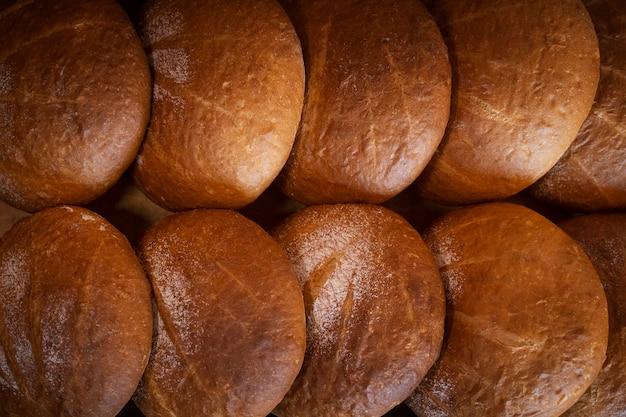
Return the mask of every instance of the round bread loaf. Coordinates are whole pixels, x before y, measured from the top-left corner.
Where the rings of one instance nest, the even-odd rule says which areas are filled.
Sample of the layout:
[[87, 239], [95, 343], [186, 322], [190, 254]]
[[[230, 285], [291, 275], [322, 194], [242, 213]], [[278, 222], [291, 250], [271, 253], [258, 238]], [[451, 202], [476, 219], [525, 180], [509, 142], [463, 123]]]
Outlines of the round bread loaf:
[[87, 209], [69, 206], [45, 209], [19, 221], [0, 239], [0, 409], [3, 416], [18, 417], [98, 416], [114, 417], [131, 398], [146, 366], [151, 347], [152, 327], [152, 310], [150, 285], [135, 254], [122, 234], [101, 217]]
[[597, 214], [574, 217], [557, 223], [562, 229], [579, 243], [587, 254], [598, 272], [604, 288], [608, 303], [609, 319], [609, 334], [607, 356], [599, 375], [577, 403], [563, 415], [569, 417], [611, 417], [626, 415], [626, 244], [626, 213], [618, 214]]
[[414, 181], [432, 156], [442, 137], [448, 120], [450, 105], [451, 73], [446, 47], [434, 20], [420, 2], [411, 0], [323, 1], [284, 0], [283, 4], [293, 21], [302, 41], [307, 73], [306, 95], [301, 123], [291, 155], [280, 177], [280, 186], [284, 193], [305, 204], [362, 202], [380, 203], [396, 195]]
[[421, 417], [438, 416], [486, 417], [495, 416], [559, 416], [577, 401], [599, 372], [607, 349], [608, 325], [607, 303], [597, 272], [580, 246], [553, 223], [529, 208], [516, 204], [499, 202], [479, 205], [453, 211], [436, 220], [424, 233], [424, 240], [437, 260], [446, 290], [447, 307], [446, 328], [441, 355], [422, 383], [406, 402]]
[[113, 0], [88, 0], [82, 1], [60, 0], [52, 2], [18, 0], [2, 2], [0, 6], [0, 102], [0, 199], [20, 209], [31, 212], [59, 204], [84, 204], [93, 200], [110, 188], [132, 162], [140, 146], [149, 119], [151, 82], [147, 59], [138, 36], [123, 9]]
[[587, 6], [598, 34], [601, 62], [601, 76], [594, 104], [575, 140], [558, 162], [551, 170], [530, 188], [531, 193], [539, 200], [575, 211], [594, 211], [618, 209], [626, 209], [626, 73], [626, 8], [623, 0], [583, 0]]
[[307, 317], [307, 351], [301, 372], [274, 414], [282, 417], [297, 416], [335, 417], [360, 416], [381, 416], [403, 401], [416, 387], [438, 356], [441, 346], [445, 313], [445, 300], [442, 283], [433, 258], [418, 233], [399, 215], [380, 206], [349, 204], [310, 206], [295, 213], [283, 221], [273, 232], [273, 236], [286, 251], [294, 266], [303, 292]]
[[554, 165], [572, 142], [591, 108], [599, 80], [599, 46], [592, 22], [581, 0], [443, 0], [432, 2], [431, 10], [440, 27], [449, 49], [453, 76], [451, 113], [448, 128], [439, 148], [418, 180], [418, 189], [422, 196], [443, 204], [456, 205], [501, 199], [514, 195], [534, 183]]
[[171, 215], [162, 219], [149, 229], [141, 243], [139, 254], [153, 286], [156, 309], [156, 326], [151, 359], [134, 398], [135, 403], [147, 417], [168, 415], [185, 416], [267, 416], [282, 398], [295, 378], [302, 364], [306, 340], [303, 300], [293, 268], [282, 249], [260, 226], [234, 211], [198, 209]]
[[289, 155], [300, 119], [304, 94], [304, 67], [300, 43], [289, 18], [276, 0], [216, 0], [200, 2], [194, 1], [155, 0], [147, 2], [139, 18], [138, 29], [147, 50], [154, 73], [154, 83], [151, 121], [145, 141], [136, 161], [134, 176], [139, 187], [158, 204], [175, 211], [193, 208], [240, 208], [254, 201], [278, 175]]

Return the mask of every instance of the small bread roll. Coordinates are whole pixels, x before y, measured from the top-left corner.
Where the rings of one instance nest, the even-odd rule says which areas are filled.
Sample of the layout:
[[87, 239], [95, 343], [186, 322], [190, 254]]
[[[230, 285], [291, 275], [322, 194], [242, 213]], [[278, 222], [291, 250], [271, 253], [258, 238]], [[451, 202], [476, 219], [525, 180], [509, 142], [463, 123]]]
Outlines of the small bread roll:
[[280, 186], [285, 194], [304, 204], [363, 202], [380, 203], [391, 198], [411, 184], [423, 169], [440, 142], [448, 120], [450, 105], [451, 73], [446, 46], [432, 17], [418, 0], [320, 1], [284, 0], [283, 4], [293, 21], [302, 41], [307, 73], [306, 95], [301, 124], [292, 153], [279, 179]]
[[172, 211], [203, 207], [208, 208], [240, 208], [254, 201], [273, 181], [284, 165], [293, 144], [301, 113], [304, 94], [304, 67], [300, 43], [289, 18], [276, 0], [227, 0], [195, 1], [149, 0], [139, 17], [138, 30], [147, 49], [154, 74], [152, 117], [145, 141], [136, 161], [134, 173], [136, 183], [156, 203]]
[[583, 0], [587, 6], [598, 34], [601, 62], [601, 76], [594, 104], [575, 140], [558, 162], [551, 170], [530, 188], [530, 192], [538, 199], [574, 211], [592, 211], [626, 209], [626, 72], [626, 8], [623, 0]]
[[199, 209], [171, 215], [162, 219], [149, 229], [141, 243], [139, 254], [153, 286], [156, 309], [156, 326], [151, 359], [133, 400], [146, 417], [173, 415], [180, 417], [225, 416], [251, 416], [266, 417], [283, 397], [300, 369], [304, 354], [306, 338], [303, 300], [293, 268], [282, 249], [260, 226], [234, 211]]
[[30, 212], [60, 204], [86, 204], [101, 195], [117, 181], [133, 161], [142, 141], [149, 118], [151, 82], [147, 59], [138, 36], [123, 9], [115, 0], [87, 0], [78, 2], [70, 0], [41, 1], [11, 0], [0, 4], [0, 149], [0, 199], [17, 208]]
[[534, 183], [554, 165], [572, 142], [591, 108], [599, 80], [599, 47], [593, 24], [581, 0], [442, 0], [432, 2], [431, 10], [440, 27], [451, 56], [453, 79], [451, 114], [447, 130], [439, 148], [418, 180], [418, 187], [422, 196], [442, 204], [455, 205], [502, 199], [516, 194]]
[[273, 236], [286, 251], [294, 266], [303, 292], [307, 317], [307, 352], [301, 372], [274, 414], [281, 417], [298, 416], [324, 417], [351, 416], [381, 416], [403, 401], [416, 387], [438, 356], [441, 347], [445, 312], [445, 302], [442, 283], [434, 260], [418, 233], [398, 214], [379, 206], [355, 205], [321, 205], [304, 208], [286, 219], [273, 232]]
[[471, 417], [512, 416], [559, 416], [577, 401], [599, 373], [607, 348], [608, 326], [607, 302], [597, 272], [580, 246], [553, 223], [529, 208], [516, 204], [500, 202], [478, 205], [453, 211], [436, 220], [424, 233], [424, 239], [437, 260], [446, 290], [447, 306], [446, 329], [441, 356], [407, 403], [420, 417], [445, 416]]
[[569, 417], [612, 417], [624, 415], [626, 411], [626, 245], [626, 213], [618, 214], [592, 214], [571, 218], [557, 223], [565, 232], [578, 241], [589, 257], [599, 274], [607, 297], [609, 313], [609, 334], [607, 356], [599, 375], [577, 403], [563, 415]]
[[150, 285], [135, 254], [122, 234], [101, 217], [87, 209], [68, 206], [61, 206], [41, 211], [19, 221], [0, 239], [0, 408], [4, 417], [43, 417], [76, 416], [115, 417], [131, 398], [146, 366], [151, 347], [152, 333], [152, 310]]

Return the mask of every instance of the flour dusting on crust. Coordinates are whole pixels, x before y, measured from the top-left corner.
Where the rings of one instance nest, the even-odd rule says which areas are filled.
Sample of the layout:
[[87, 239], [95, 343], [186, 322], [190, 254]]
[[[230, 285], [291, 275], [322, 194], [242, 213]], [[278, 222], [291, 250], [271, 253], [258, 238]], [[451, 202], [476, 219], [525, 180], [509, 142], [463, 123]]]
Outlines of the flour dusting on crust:
[[338, 339], [342, 328], [349, 328], [359, 323], [359, 305], [380, 296], [385, 290], [385, 282], [389, 281], [389, 276], [384, 271], [379, 252], [383, 249], [367, 236], [376, 236], [372, 224], [373, 220], [359, 211], [355, 210], [350, 212], [341, 214], [340, 218], [326, 219], [324, 213], [317, 213], [306, 221], [316, 225], [313, 229], [299, 235], [285, 247], [307, 298], [307, 291], [312, 302], [307, 313], [307, 335], [309, 345], [321, 352], [329, 352], [337, 348]]
[[462, 294], [464, 282], [464, 275], [461, 267], [455, 267], [455, 264], [460, 261], [461, 257], [460, 251], [461, 249], [459, 242], [453, 233], [446, 233], [444, 226], [439, 224], [432, 230], [428, 241], [428, 245], [440, 270], [441, 276], [445, 289], [446, 299], [448, 303], [452, 303], [459, 298]]
[[171, 374], [183, 371], [180, 355], [177, 350], [176, 347], [167, 331], [160, 313], [157, 313], [157, 316], [154, 340], [153, 341], [153, 352], [151, 358], [153, 368], [159, 370], [169, 370], [165, 373], [159, 371], [152, 374], [159, 379], [158, 383], [167, 389], [173, 391], [178, 388], [174, 384], [174, 379], [167, 376]]
[[49, 382], [51, 390], [60, 390], [65, 382], [63, 376], [68, 375], [68, 368], [72, 361], [70, 348], [73, 344], [71, 338], [72, 332], [67, 329], [72, 325], [71, 318], [74, 315], [75, 301], [67, 297], [57, 297], [53, 299], [46, 297], [46, 305], [50, 306], [51, 313], [46, 315], [47, 318], [42, 329], [42, 346], [44, 362], [44, 366], [43, 370], [45, 378]]
[[8, 95], [12, 93], [15, 88], [15, 75], [12, 67], [9, 63], [5, 61], [6, 62], [0, 62], [0, 95]]
[[453, 234], [447, 234], [442, 236], [436, 236], [434, 243], [430, 248], [437, 263], [440, 268], [444, 268], [460, 260], [458, 243]]
[[[184, 18], [180, 11], [176, 10], [168, 10], [149, 20], [141, 33], [141, 37], [144, 45], [152, 45], [167, 38], [175, 36], [183, 32], [184, 30]], [[155, 5], [153, 9], [157, 9], [158, 5]]]
[[174, 81], [175, 83], [180, 84], [187, 82], [191, 75], [191, 71], [189, 65], [189, 56], [183, 48], [176, 48], [172, 49], [155, 49], [149, 54], [150, 62], [156, 73]]
[[[28, 290], [28, 283], [29, 279], [26, 267], [25, 254], [21, 251], [16, 250], [14, 251], [9, 251], [2, 257], [0, 257], [0, 308], [4, 321], [3, 326], [9, 328], [16, 328], [24, 319], [24, 315], [17, 311], [17, 306], [21, 304]], [[8, 364], [7, 354], [22, 357], [31, 350], [30, 342], [24, 337], [12, 342], [13, 351], [4, 353], [7, 347], [3, 346], [0, 350], [0, 385], [10, 386], [13, 390], [19, 390], [15, 378]]]
[[146, 246], [145, 253], [146, 268], [153, 284], [158, 308], [157, 345], [155, 359], [165, 354], [167, 361], [172, 361], [181, 354], [188, 355], [194, 355], [201, 348], [194, 342], [200, 330], [194, 328], [195, 324], [200, 321], [199, 312], [193, 306], [197, 304], [193, 299], [195, 295], [193, 280], [184, 273], [186, 263], [192, 262], [192, 258], [181, 261], [178, 257], [179, 252], [172, 250], [173, 246], [180, 247], [183, 243], [179, 241], [174, 242], [167, 239], [158, 239]]
[[[15, 329], [29, 329], [28, 315], [23, 313], [30, 286], [30, 277], [26, 253], [18, 249], [7, 251], [0, 259], [0, 309], [4, 321], [3, 326], [9, 329], [10, 340], [6, 341], [12, 350], [4, 353], [15, 356], [20, 371], [24, 373], [29, 387], [33, 379], [28, 377], [36, 374], [34, 356], [32, 346], [27, 334], [16, 334]], [[7, 363], [0, 363], [0, 369], [8, 371]], [[9, 370], [9, 375], [13, 377]]]
[[154, 84], [153, 89], [153, 95], [154, 101], [169, 101], [173, 104], [174, 108], [181, 111], [184, 110], [186, 103], [185, 99], [172, 93], [163, 87], [158, 84]]

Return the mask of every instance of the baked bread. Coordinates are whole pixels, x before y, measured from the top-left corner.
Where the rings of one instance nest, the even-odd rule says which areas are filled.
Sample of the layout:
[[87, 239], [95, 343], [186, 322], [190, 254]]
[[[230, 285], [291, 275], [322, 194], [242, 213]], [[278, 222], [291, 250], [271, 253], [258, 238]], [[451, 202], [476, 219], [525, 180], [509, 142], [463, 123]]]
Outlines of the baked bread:
[[414, 181], [433, 154], [443, 135], [449, 115], [451, 80], [450, 65], [445, 44], [433, 19], [419, 1], [403, 0], [333, 1], [283, 0], [283, 4], [292, 19], [302, 42], [307, 74], [306, 97], [300, 126], [291, 155], [279, 179], [280, 186], [285, 194], [304, 204], [362, 202], [380, 203], [396, 195]]
[[588, 9], [598, 34], [601, 62], [600, 80], [594, 104], [575, 140], [558, 162], [550, 171], [531, 187], [530, 191], [535, 198], [572, 211], [600, 211], [620, 209], [626, 209], [626, 78], [624, 74], [626, 63], [626, 11], [623, 0], [583, 0]]
[[571, 218], [557, 223], [566, 233], [578, 241], [598, 272], [608, 301], [609, 321], [609, 334], [607, 356], [599, 375], [577, 403], [563, 415], [569, 417], [612, 417], [626, 414], [626, 339], [624, 335], [626, 331], [626, 213], [614, 214], [592, 214]]
[[147, 59], [136, 31], [122, 8], [113, 0], [87, 0], [78, 2], [69, 0], [45, 1], [9, 0], [0, 4], [0, 105], [0, 199], [19, 209], [30, 212], [60, 204], [84, 204], [97, 198], [113, 185], [132, 162], [139, 148], [149, 119], [151, 82]]
[[4, 417], [39, 417], [82, 416], [115, 417], [131, 398], [146, 366], [151, 347], [152, 327], [152, 310], [150, 285], [135, 254], [122, 234], [101, 217], [87, 209], [69, 206], [61, 206], [44, 210], [18, 221], [0, 240], [0, 408]]
[[517, 204], [498, 202], [458, 209], [439, 218], [423, 234], [425, 241], [437, 260], [446, 290], [447, 307], [446, 328], [441, 355], [424, 380], [406, 402], [420, 417], [439, 416], [485, 417], [496, 416], [559, 416], [579, 399], [600, 371], [607, 348], [608, 326], [607, 302], [597, 272], [580, 246], [553, 223], [529, 208]]
[[443, 0], [431, 2], [430, 9], [438, 23], [448, 47], [452, 64], [453, 82], [451, 112], [448, 128], [439, 148], [417, 182], [420, 195], [442, 204], [457, 205], [503, 199], [518, 193], [536, 181], [554, 165], [572, 142], [591, 108], [599, 80], [599, 47], [593, 24], [581, 0], [548, 1], [540, 0]]
[[134, 173], [136, 183], [156, 203], [172, 211], [203, 207], [208, 208], [240, 208], [254, 201], [278, 175], [290, 152], [301, 115], [304, 92], [304, 67], [300, 42], [288, 17], [276, 0], [155, 1], [148, 1], [138, 19], [138, 30], [147, 49], [154, 74], [154, 84], [151, 121], [145, 141], [136, 161]]
[[160, 220], [148, 230], [138, 251], [153, 286], [156, 310], [152, 357], [133, 400], [146, 417], [169, 415], [183, 416], [267, 416], [282, 398], [298, 373], [303, 359], [306, 339], [303, 300], [293, 268], [281, 248], [260, 226], [233, 210], [199, 209], [170, 215]]
[[403, 401], [416, 387], [438, 356], [442, 341], [445, 310], [443, 287], [433, 258], [418, 233], [400, 216], [388, 209], [376, 205], [338, 204], [310, 206], [295, 213], [279, 224], [272, 234], [287, 253], [295, 268], [303, 292], [307, 317], [307, 351], [301, 372], [274, 414], [281, 417], [296, 416], [381, 416]]

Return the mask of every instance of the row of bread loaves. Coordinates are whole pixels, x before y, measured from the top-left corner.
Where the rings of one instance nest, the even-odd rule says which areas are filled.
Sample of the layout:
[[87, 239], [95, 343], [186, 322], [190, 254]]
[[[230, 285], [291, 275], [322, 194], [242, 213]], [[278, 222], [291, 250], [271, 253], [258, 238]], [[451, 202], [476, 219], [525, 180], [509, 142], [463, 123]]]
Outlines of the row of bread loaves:
[[[418, 416], [613, 416], [626, 413], [623, 302], [626, 274], [626, 218], [619, 213], [572, 216], [573, 212], [626, 209], [626, 84], [623, 80], [626, 10], [620, 0], [343, 0], [147, 0], [130, 16], [115, 0], [11, 0], [0, 3], [0, 200], [24, 214], [0, 239], [0, 414], [11, 417], [58, 416], [115, 417], [131, 402], [146, 416], [382, 416], [400, 408]], [[101, 198], [126, 177], [159, 213], [140, 234], [122, 233], [104, 212]], [[389, 202], [403, 192], [411, 195], [410, 217], [425, 216], [416, 200], [441, 205], [443, 211], [422, 230], [392, 209]], [[273, 201], [258, 199], [272, 186], [293, 204], [270, 229], [241, 214], [273, 211]], [[503, 200], [523, 194], [560, 209], [563, 220], [555, 223], [528, 206]]]
[[0, 32], [5, 40], [0, 48], [0, 199], [28, 213], [59, 204], [85, 204], [104, 194], [129, 167], [139, 188], [159, 205], [175, 211], [193, 208], [240, 208], [248, 205], [274, 182], [287, 196], [305, 204], [351, 202], [384, 203], [414, 183], [419, 195], [439, 203], [455, 205], [505, 199], [530, 187], [536, 197], [571, 210], [617, 209], [626, 207], [624, 108], [624, 9], [617, 0], [592, 1], [587, 8], [581, 0], [451, 1], [426, 2], [428, 10], [416, 1], [361, 2], [305, 1], [215, 1], [201, 6], [191, 1], [147, 1], [137, 14], [134, 27], [119, 5], [110, 0], [47, 3], [24, 1], [5, 2], [0, 13]]
[[125, 236], [95, 212], [75, 205], [44, 209], [17, 222], [0, 240], [0, 406], [4, 416], [114, 416], [132, 399], [144, 416], [268, 416], [382, 416], [404, 403], [419, 416], [589, 415], [613, 415], [624, 410], [623, 290], [626, 267], [626, 219], [623, 214], [598, 214], [568, 218], [557, 225], [524, 205], [496, 201], [451, 211], [435, 219], [421, 235], [398, 213], [377, 204], [335, 204], [308, 206], [288, 215], [269, 233], [233, 209], [198, 209], [167, 215], [149, 227], [134, 253]]

